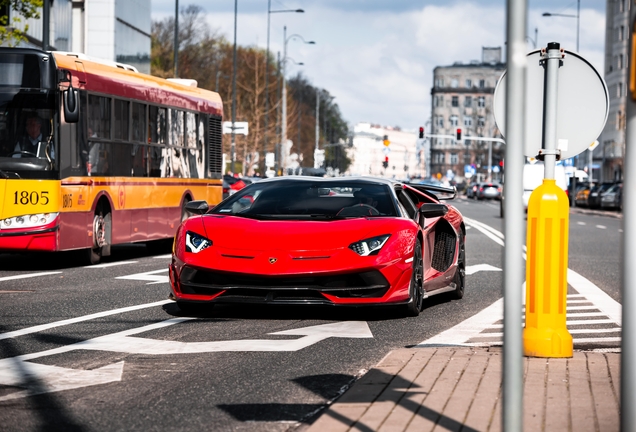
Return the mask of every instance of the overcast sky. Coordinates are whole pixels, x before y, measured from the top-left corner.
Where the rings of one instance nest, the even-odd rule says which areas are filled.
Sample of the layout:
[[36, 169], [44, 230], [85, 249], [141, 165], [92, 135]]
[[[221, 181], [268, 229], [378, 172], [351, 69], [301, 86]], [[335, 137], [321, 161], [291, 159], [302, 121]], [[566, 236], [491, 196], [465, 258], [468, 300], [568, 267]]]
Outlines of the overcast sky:
[[[422, 125], [430, 118], [432, 75], [434, 67], [481, 59], [481, 47], [505, 47], [505, 0], [419, 0], [271, 0], [271, 10], [304, 9], [305, 13], [271, 13], [270, 51], [283, 51], [283, 27], [287, 25], [287, 35], [298, 34], [306, 40], [314, 40], [317, 45], [305, 45], [298, 39], [289, 39], [287, 56], [298, 62], [303, 62], [305, 66], [297, 66], [288, 61], [287, 76], [294, 76], [301, 70], [314, 86], [324, 88], [334, 96], [346, 121], [353, 125], [359, 122], [369, 122], [389, 126], [399, 126], [408, 131]], [[536, 45], [543, 48], [548, 42], [557, 41], [566, 49], [576, 51], [577, 30], [575, 17], [542, 17], [544, 11], [576, 16], [577, 0], [528, 0], [528, 50], [534, 47], [535, 29], [539, 30]], [[605, 26], [605, 0], [580, 0], [580, 16], [579, 53], [603, 73]], [[267, 0], [238, 0], [237, 40], [239, 45], [253, 45], [265, 48], [267, 40]], [[233, 42], [234, 0], [179, 0], [180, 7], [195, 3], [204, 8], [209, 26]], [[175, 0], [152, 0], [152, 18], [158, 20], [174, 14]]]

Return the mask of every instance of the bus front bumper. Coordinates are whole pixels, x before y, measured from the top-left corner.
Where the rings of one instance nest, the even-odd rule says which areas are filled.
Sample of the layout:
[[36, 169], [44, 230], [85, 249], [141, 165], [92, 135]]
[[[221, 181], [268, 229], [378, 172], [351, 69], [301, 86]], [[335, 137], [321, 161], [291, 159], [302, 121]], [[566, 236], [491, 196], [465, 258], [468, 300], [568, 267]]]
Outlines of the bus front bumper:
[[58, 242], [59, 225], [55, 226], [41, 229], [25, 230], [0, 230], [0, 251], [58, 251]]

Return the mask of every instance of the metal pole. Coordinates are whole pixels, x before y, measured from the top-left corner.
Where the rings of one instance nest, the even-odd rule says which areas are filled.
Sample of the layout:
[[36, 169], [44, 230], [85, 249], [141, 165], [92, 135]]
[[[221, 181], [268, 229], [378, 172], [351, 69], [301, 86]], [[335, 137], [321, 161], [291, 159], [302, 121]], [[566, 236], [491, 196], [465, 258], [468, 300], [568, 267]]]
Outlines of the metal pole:
[[555, 174], [557, 143], [557, 113], [558, 91], [558, 74], [561, 58], [560, 44], [555, 42], [548, 43], [545, 61], [545, 73], [544, 104], [543, 108], [544, 116], [543, 144], [545, 171], [544, 179], [555, 179]]
[[487, 180], [488, 182], [492, 182], [492, 141], [488, 141], [488, 161]]
[[283, 176], [286, 168], [286, 159], [287, 157], [286, 152], [287, 130], [287, 103], [286, 80], [285, 74], [286, 70], [287, 54], [286, 56], [287, 49], [286, 26], [284, 28], [284, 47], [282, 63], [282, 104], [281, 127], [281, 164], [283, 172]]
[[525, 39], [527, 16], [527, 0], [507, 0], [507, 52], [506, 56], [508, 65], [507, 76], [506, 109], [506, 144], [505, 156], [506, 166], [504, 231], [506, 240], [504, 254], [504, 311], [503, 374], [502, 429], [508, 432], [523, 431], [523, 364], [522, 321], [522, 288], [525, 267], [522, 254], [524, 226], [524, 213], [522, 201], [523, 184], [522, 177], [524, 156], [523, 151], [525, 135], [525, 97], [527, 60]]
[[319, 113], [320, 97], [320, 93], [318, 89], [316, 89], [316, 112], [315, 133], [315, 151], [319, 150]]
[[43, 26], [42, 49], [47, 52], [50, 48], [50, 0], [44, 0], [43, 7]]
[[268, 0], [267, 30], [267, 38], [266, 55], [265, 62], [266, 60], [265, 71], [265, 96], [264, 94], [265, 101], [264, 124], [264, 128], [262, 148], [262, 158], [264, 163], [267, 150], [268, 119], [269, 101], [268, 87], [269, 75], [269, 53], [270, 31], [271, 0]]
[[[278, 171], [280, 166], [280, 142], [279, 138], [280, 130], [280, 102], [277, 107], [276, 132], [275, 157], [275, 165], [276, 175], [278, 175]], [[277, 71], [281, 71], [281, 65], [280, 52], [277, 52]], [[280, 80], [278, 77], [277, 82], [277, 91], [276, 95], [279, 96], [280, 94]]]
[[[636, 215], [636, 102], [633, 97], [633, 89], [626, 99], [626, 134], [624, 159], [623, 214], [623, 228], [622, 295], [622, 335], [621, 358], [621, 431], [636, 431], [636, 366], [636, 313], [636, 293], [633, 288], [636, 284], [636, 268], [633, 264], [636, 259], [636, 225], [634, 219]], [[633, 47], [635, 42], [633, 31], [636, 18], [636, 8], [633, 4], [630, 9], [629, 34], [629, 42], [628, 47]], [[636, 72], [633, 70], [636, 59], [630, 58], [630, 69], [627, 76], [631, 77]], [[631, 58], [633, 51], [628, 50]]]
[[580, 0], [577, 0], [577, 31], [576, 48], [577, 54], [579, 51], [579, 47], [580, 27]]
[[235, 0], [234, 17], [234, 35], [233, 58], [233, 65], [232, 88], [232, 115], [231, 146], [231, 168], [232, 174], [234, 174], [235, 166], [235, 141], [236, 103], [236, 86], [237, 52], [237, 18], [238, 0]]
[[178, 79], [178, 52], [179, 44], [178, 40], [179, 30], [179, 1], [175, 0], [175, 8], [174, 31], [174, 39], [173, 46], [174, 52], [173, 56], [174, 62], [174, 77]]

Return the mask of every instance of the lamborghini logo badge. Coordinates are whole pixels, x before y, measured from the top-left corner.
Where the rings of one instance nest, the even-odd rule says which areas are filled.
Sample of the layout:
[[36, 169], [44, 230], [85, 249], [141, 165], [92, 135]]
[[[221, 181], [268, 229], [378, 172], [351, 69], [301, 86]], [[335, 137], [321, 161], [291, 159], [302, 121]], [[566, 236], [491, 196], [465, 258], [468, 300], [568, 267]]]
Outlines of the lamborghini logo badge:
[[269, 263], [272, 264], [276, 263], [277, 262], [277, 258], [270, 257], [269, 259]]

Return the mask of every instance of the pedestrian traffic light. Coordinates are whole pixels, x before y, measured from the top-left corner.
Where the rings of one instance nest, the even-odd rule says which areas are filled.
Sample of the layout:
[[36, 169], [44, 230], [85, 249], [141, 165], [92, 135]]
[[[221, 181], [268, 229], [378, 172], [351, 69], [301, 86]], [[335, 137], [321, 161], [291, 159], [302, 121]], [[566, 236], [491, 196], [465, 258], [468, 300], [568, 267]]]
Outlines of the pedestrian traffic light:
[[462, 137], [461, 136], [462, 132], [461, 128], [457, 128], [456, 133], [456, 139], [457, 141], [461, 141]]
[[388, 156], [385, 156], [385, 160], [383, 162], [383, 166], [384, 168], [388, 168]]
[[388, 147], [390, 144], [390, 142], [388, 138], [388, 135], [384, 135], [383, 140], [383, 142], [384, 146]]
[[419, 127], [419, 138], [422, 139], [424, 138], [424, 127]]

